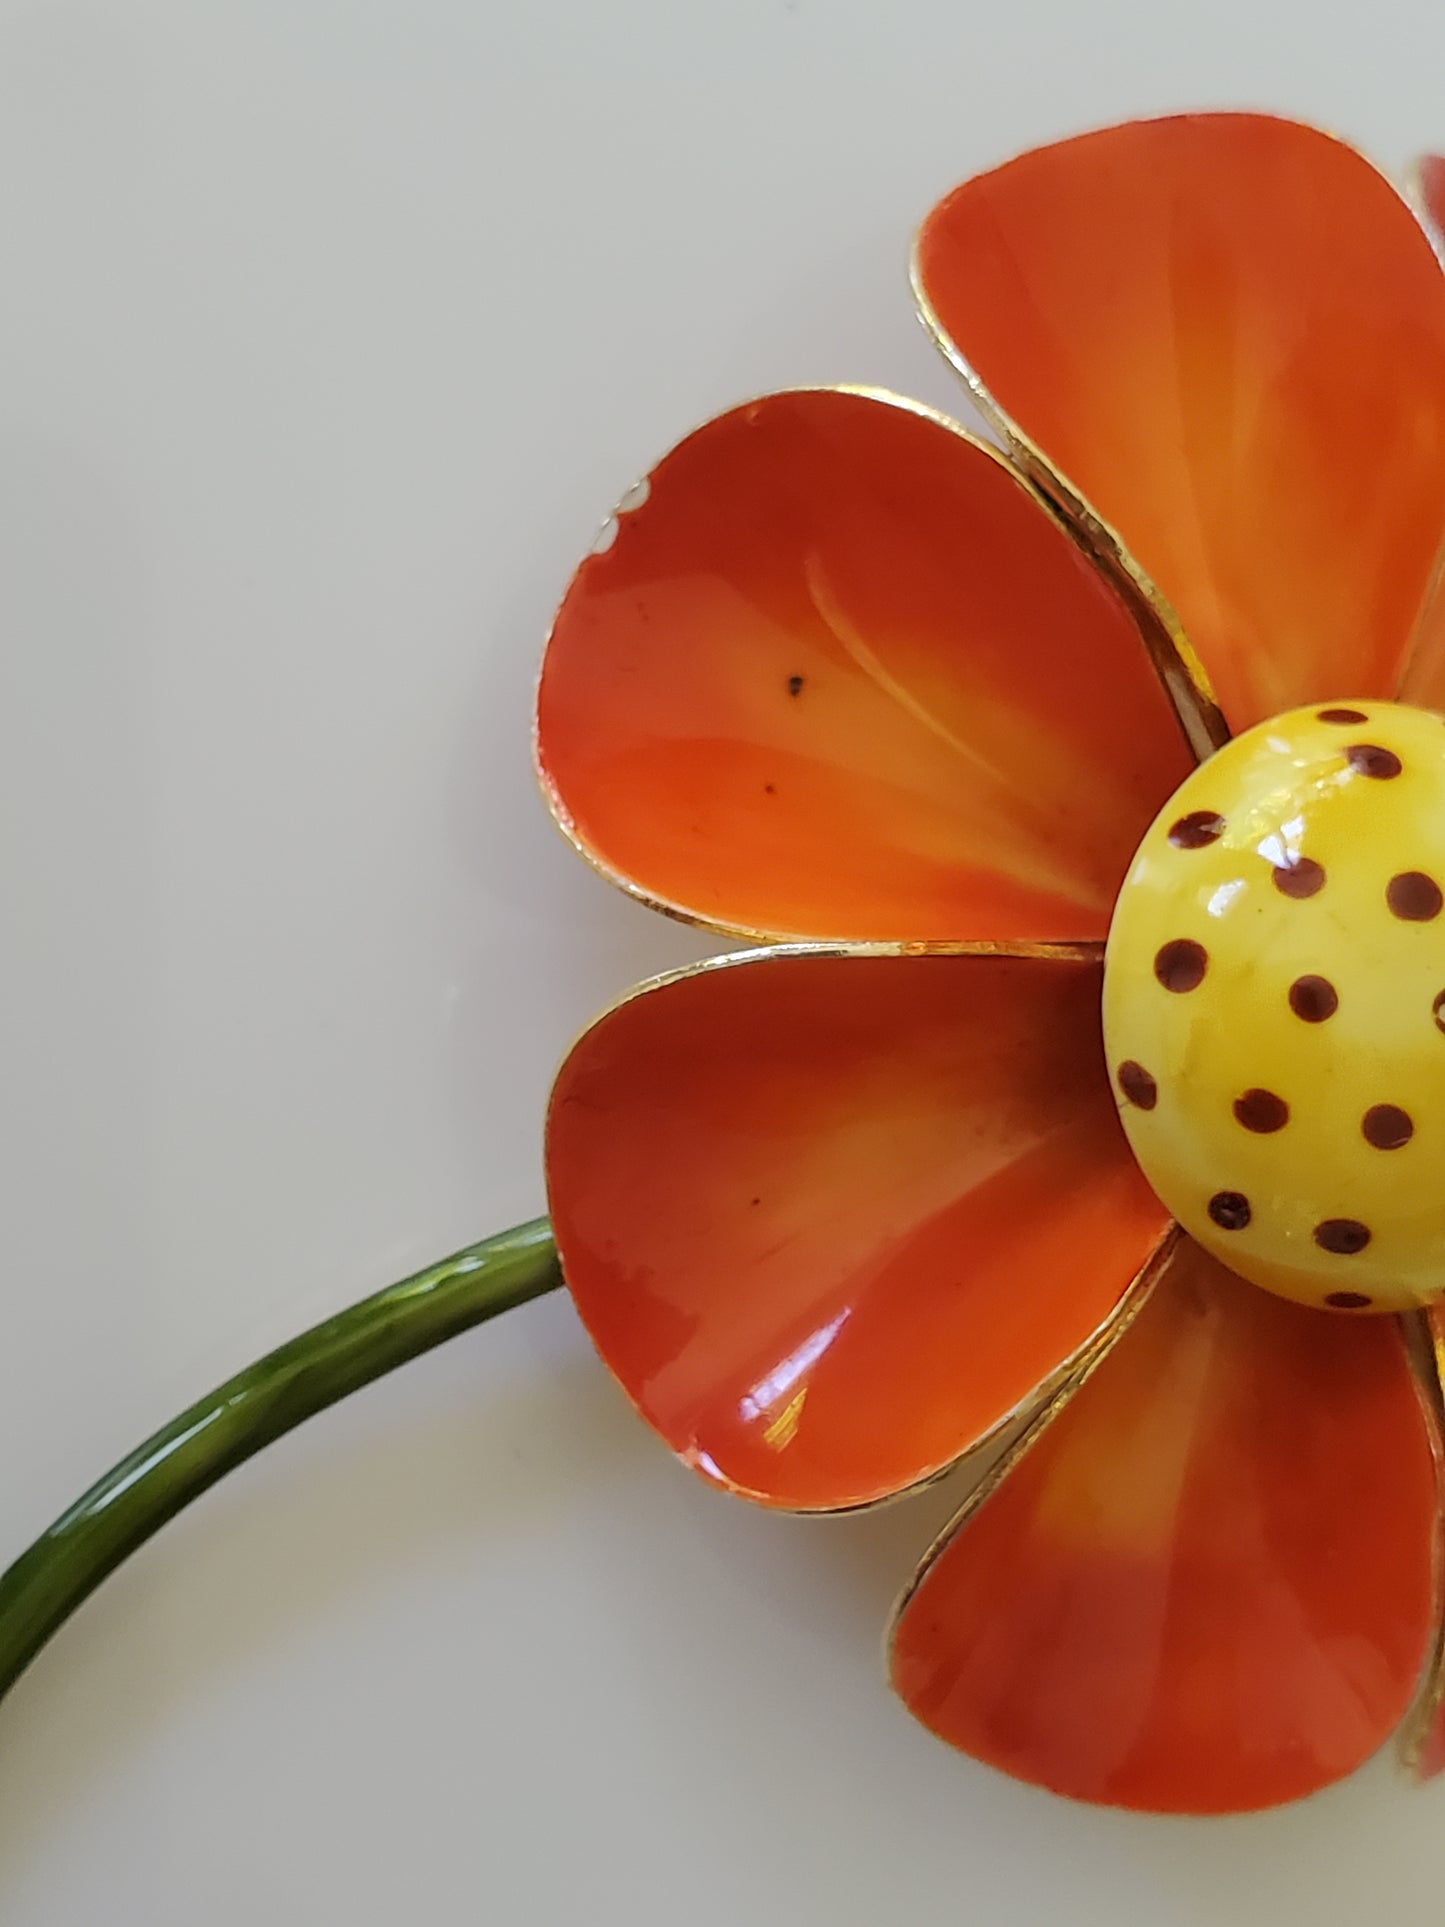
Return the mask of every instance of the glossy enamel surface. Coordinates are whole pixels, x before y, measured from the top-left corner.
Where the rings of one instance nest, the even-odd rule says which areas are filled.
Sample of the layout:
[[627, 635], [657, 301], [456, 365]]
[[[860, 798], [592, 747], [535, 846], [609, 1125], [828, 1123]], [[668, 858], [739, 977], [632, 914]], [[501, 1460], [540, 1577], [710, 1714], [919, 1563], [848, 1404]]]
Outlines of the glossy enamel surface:
[[[1434, 708], [1445, 708], [1445, 539], [1443, 539], [1433, 581], [1419, 624], [1400, 690], [1402, 700]], [[1445, 249], [1445, 156], [1424, 155], [1414, 164], [1411, 181], [1412, 198], [1432, 238], [1438, 255]]]
[[903, 404], [855, 393], [817, 391], [771, 396], [711, 422], [663, 459], [617, 520], [614, 540], [580, 567], [550, 637], [538, 699], [538, 760], [561, 823], [597, 864], [648, 899], [725, 927], [767, 935], [897, 939], [1102, 939], [1115, 891], [1142, 828], [1191, 763], [1130, 617], [1062, 529], [999, 458], [948, 424]]
[[1235, 731], [1332, 690], [1392, 696], [1445, 531], [1445, 282], [1423, 230], [1393, 188], [1358, 154], [1321, 133], [1269, 117], [1222, 114], [1133, 123], [1040, 149], [960, 187], [929, 216], [917, 242], [916, 281], [935, 326], [1005, 414], [1123, 541], [1178, 614]]
[[1400, 696], [1406, 703], [1445, 711], [1445, 548], [1430, 591], [1420, 616], [1412, 649], [1401, 683]]
[[960, 956], [907, 957], [780, 952], [707, 968], [648, 989], [598, 1021], [573, 1050], [554, 1088], [547, 1138], [548, 1187], [565, 1274], [595, 1343], [644, 1416], [687, 1462], [712, 1481], [779, 1506], [828, 1509], [866, 1503], [924, 1479], [987, 1434], [1107, 1320], [1168, 1222], [1138, 1173], [1114, 1114], [1097, 1037], [1098, 964]]
[[1388, 1737], [1407, 1709], [1432, 1633], [1432, 1541], [1436, 1494], [1431, 1442], [1395, 1321], [1326, 1319], [1251, 1288], [1186, 1240], [1136, 1322], [1003, 1482], [941, 1546], [901, 1613], [895, 1632], [894, 1683], [914, 1712], [946, 1740], [1019, 1777], [1077, 1798], [1145, 1810], [1210, 1813], [1265, 1807], [1303, 1795], [1350, 1772]]
[[1191, 776], [1146, 835], [1119, 901], [1109, 942], [1104, 1003], [1106, 1048], [1126, 1130], [1146, 1175], [1180, 1221], [1230, 1267], [1265, 1287], [1314, 1306], [1362, 1313], [1433, 1302], [1445, 1285], [1445, 749], [1445, 721], [1431, 713], [1364, 699], [1290, 713], [1239, 737]]

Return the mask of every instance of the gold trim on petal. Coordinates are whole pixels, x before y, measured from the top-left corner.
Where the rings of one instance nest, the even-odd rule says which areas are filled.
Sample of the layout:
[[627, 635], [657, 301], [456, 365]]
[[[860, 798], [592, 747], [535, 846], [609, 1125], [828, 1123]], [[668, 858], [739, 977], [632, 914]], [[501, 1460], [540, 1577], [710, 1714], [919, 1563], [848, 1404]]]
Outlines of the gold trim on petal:
[[[1445, 530], [1441, 544], [1408, 641], [1395, 693], [1397, 700], [1408, 701], [1407, 692], [1432, 627], [1438, 628], [1438, 613], [1445, 590]], [[1441, 267], [1445, 272], [1445, 233], [1431, 216], [1423, 187], [1422, 172], [1427, 155], [1419, 155], [1412, 160], [1399, 181], [1391, 183], [1418, 221]]]
[[1126, 603], [1193, 756], [1201, 763], [1229, 740], [1231, 735], [1203, 664], [1187, 638], [1177, 613], [1129, 552], [1122, 538], [1050, 462], [1042, 450], [1000, 406], [948, 334], [924, 290], [919, 258], [919, 234], [915, 234], [910, 260], [910, 282], [918, 315], [934, 344], [967, 385], [979, 409], [1013, 455], [1015, 465], [1053, 509], [1080, 548]]
[[[1081, 545], [1125, 598], [1140, 625], [1153, 664], [1176, 711], [1187, 741], [1201, 762], [1231, 738], [1204, 665], [1189, 642], [1177, 612], [1131, 554], [1123, 538], [1055, 468], [1044, 451], [1002, 409], [942, 325], [923, 289], [919, 261], [920, 223], [910, 254], [910, 282], [918, 315], [933, 342], [964, 381], [985, 419], [996, 429], [1024, 472], [1052, 499], [1075, 530]], [[1391, 189], [1416, 218], [1445, 271], [1445, 236], [1429, 216], [1419, 178], [1425, 155], [1412, 161], [1398, 181], [1354, 142], [1330, 128], [1284, 115], [1260, 114], [1254, 118], [1277, 121], [1318, 135], [1351, 153]], [[1419, 629], [1445, 571], [1444, 543], [1433, 589], [1426, 597], [1403, 659], [1402, 686], [1413, 663]], [[1083, 132], [1107, 132], [1112, 127], [1181, 118], [1212, 119], [1210, 112], [1193, 115], [1140, 116]], [[996, 172], [1040, 149], [1025, 148], [972, 179]], [[1223, 110], [1230, 117], [1243, 110]]]
[[666, 970], [636, 982], [606, 1004], [576, 1031], [558, 1061], [552, 1086], [580, 1041], [605, 1020], [638, 999], [682, 981], [724, 970], [802, 958], [832, 958], [848, 961], [923, 956], [1057, 962], [1103, 967], [1105, 941], [998, 943], [982, 940], [907, 942], [789, 940], [778, 939], [737, 951], [724, 952]]
[[937, 1559], [1039, 1440], [1131, 1328], [1186, 1237], [1178, 1223], [1171, 1223], [1124, 1293], [1112, 1314], [1078, 1353], [1040, 1391], [1040, 1398], [1025, 1429], [973, 1490], [925, 1552], [913, 1576], [896, 1600], [884, 1633], [885, 1669], [892, 1683], [892, 1650], [900, 1620]]
[[[834, 1506], [794, 1507], [767, 1504], [767, 1510], [786, 1517], [833, 1518], [872, 1512], [920, 1494], [1006, 1447], [931, 1549], [889, 1623], [889, 1631], [934, 1554], [1000, 1480], [1134, 1321], [1183, 1234], [1172, 1222], [1101, 1324], [1028, 1394], [953, 1458], [895, 1491], [853, 1503]], [[687, 980], [725, 970], [828, 957], [843, 961], [865, 961], [919, 955], [1024, 961], [1048, 960], [1103, 967], [1103, 943], [1034, 944], [1022, 949], [967, 941], [948, 944], [782, 942], [715, 956], [659, 973], [620, 994], [578, 1031], [559, 1062], [548, 1100], [549, 1117], [561, 1072], [576, 1047], [591, 1030], [637, 999]], [[711, 1489], [759, 1504], [759, 1494], [713, 1471], [706, 1478]], [[696, 1477], [698, 1468], [686, 1453], [669, 1449], [678, 1465]], [[648, 1422], [627, 1385], [616, 1380], [635, 1411]], [[566, 1255], [558, 1252], [564, 1276]]]
[[1442, 537], [1429, 580], [1414, 620], [1394, 695], [1394, 701], [1409, 702], [1408, 692], [1414, 679], [1414, 671], [1420, 666], [1433, 633], [1439, 641], [1441, 599], [1445, 592], [1445, 532]]
[[[1101, 1325], [1031, 1392], [954, 1459], [894, 1493], [839, 1508], [773, 1508], [769, 1510], [804, 1517], [838, 1517], [876, 1511], [921, 1494], [965, 1470], [974, 1461], [994, 1458], [932, 1547], [890, 1616], [885, 1638], [885, 1652], [890, 1648], [895, 1622], [942, 1543], [987, 1497], [1135, 1320], [1163, 1266], [1165, 1250], [1171, 1255], [1181, 1231], [1172, 1224]], [[740, 1497], [749, 1496], [745, 1487], [736, 1489]]]
[[[770, 400], [795, 395], [836, 394], [870, 400], [911, 414], [952, 433], [998, 466], [1106, 577], [1121, 599], [1162, 679], [1190, 750], [1200, 761], [1228, 738], [1227, 728], [1215, 743], [1195, 738], [1159, 664], [1153, 640], [1159, 618], [1133, 578], [1115, 571], [1082, 535], [1075, 514], [1019, 462], [942, 411], [883, 387], [861, 384], [799, 384], [746, 398], [704, 420], [679, 437], [641, 479], [624, 492], [612, 514], [605, 519], [589, 554], [604, 553], [621, 534], [625, 517], [645, 507], [653, 471], [674, 451], [721, 419]], [[585, 843], [543, 763], [538, 699], [548, 651], [576, 574], [574, 569], [549, 625], [534, 681], [531, 736], [533, 773], [554, 824], [570, 847], [602, 878], [642, 905], [684, 925], [748, 943], [783, 946], [798, 943], [851, 945], [858, 941], [843, 933], [783, 933], [706, 917], [677, 902], [654, 896]], [[1022, 940], [959, 946], [947, 940], [904, 941], [897, 947], [906, 954], [1056, 955], [1103, 947], [1067, 939]], [[975, 382], [930, 316], [919, 290], [919, 305], [944, 352]], [[1010, 430], [1006, 418], [994, 411], [1002, 431]], [[1025, 438], [1016, 437], [1021, 452], [1028, 449]], [[1046, 475], [1053, 474], [1038, 457]]]

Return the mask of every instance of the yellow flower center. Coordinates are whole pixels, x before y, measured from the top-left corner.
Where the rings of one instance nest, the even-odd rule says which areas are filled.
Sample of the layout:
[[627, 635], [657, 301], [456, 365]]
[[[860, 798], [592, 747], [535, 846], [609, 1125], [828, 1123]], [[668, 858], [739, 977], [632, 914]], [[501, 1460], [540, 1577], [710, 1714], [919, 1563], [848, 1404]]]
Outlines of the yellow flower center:
[[1144, 1174], [1184, 1227], [1236, 1273], [1280, 1295], [1314, 1306], [1352, 1312], [1403, 1310], [1445, 1297], [1445, 720], [1435, 714], [1369, 699], [1292, 711], [1240, 735], [1189, 776], [1144, 837], [1116, 906], [1107, 949], [1103, 1004], [1104, 1044], [1125, 1128]]

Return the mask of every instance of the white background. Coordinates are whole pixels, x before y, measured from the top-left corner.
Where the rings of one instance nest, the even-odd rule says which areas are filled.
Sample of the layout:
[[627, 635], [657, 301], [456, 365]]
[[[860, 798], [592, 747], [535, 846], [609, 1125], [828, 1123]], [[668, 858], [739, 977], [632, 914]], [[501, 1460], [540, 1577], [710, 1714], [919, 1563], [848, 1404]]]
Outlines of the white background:
[[[486, 0], [61, 0], [0, 6], [0, 782], [4, 993], [0, 1061], [0, 1553], [9, 1558], [102, 1467], [210, 1384], [313, 1319], [437, 1254], [540, 1209], [538, 1126], [550, 1070], [576, 1026], [632, 979], [699, 953], [700, 940], [609, 894], [550, 830], [528, 770], [529, 689], [552, 605], [610, 503], [682, 432], [721, 406], [778, 384], [853, 379], [956, 405], [952, 380], [911, 316], [903, 266], [913, 223], [954, 180], [1020, 148], [1100, 121], [1187, 105], [1269, 105], [1335, 126], [1392, 166], [1445, 133], [1445, 18], [1436, 7], [1230, 0], [1195, 10], [1123, 1], [574, 0], [525, 8]], [[0, 1708], [0, 1919], [9, 1927], [594, 1927], [1281, 1923], [1436, 1922], [1445, 1890], [1445, 1784], [1414, 1792], [1383, 1766], [1301, 1809], [1222, 1824], [1134, 1819], [1060, 1804], [946, 1753], [888, 1698], [877, 1657], [886, 1607], [948, 1504], [945, 1496], [850, 1522], [776, 1520], [715, 1497], [678, 1470], [625, 1408], [558, 1297], [458, 1343], [307, 1427], [220, 1488], [108, 1585]]]

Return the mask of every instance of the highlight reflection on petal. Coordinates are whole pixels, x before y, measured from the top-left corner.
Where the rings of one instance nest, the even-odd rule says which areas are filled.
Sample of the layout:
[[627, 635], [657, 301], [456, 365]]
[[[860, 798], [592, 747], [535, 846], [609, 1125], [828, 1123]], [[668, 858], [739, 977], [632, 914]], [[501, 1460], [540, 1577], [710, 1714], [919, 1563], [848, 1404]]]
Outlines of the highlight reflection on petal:
[[744, 406], [696, 431], [656, 467], [643, 502], [620, 516], [615, 541], [582, 564], [558, 615], [544, 663], [538, 706], [538, 765], [559, 819], [593, 861], [639, 894], [697, 919], [756, 934], [853, 939], [1100, 939], [1137, 837], [1191, 762], [1133, 621], [1052, 514], [996, 454], [926, 411], [871, 395], [831, 390], [779, 394]]
[[575, 1047], [556, 1083], [547, 1132], [548, 1191], [566, 1276], [595, 1343], [642, 1413], [676, 1452], [713, 1481], [773, 1504], [819, 1510], [867, 1503], [930, 1476], [987, 1435], [1108, 1321], [1168, 1222], [1128, 1155], [1104, 1072], [1098, 1030], [1099, 964], [1083, 960], [776, 951], [666, 979], [602, 1017]]
[[1445, 529], [1445, 280], [1421, 226], [1388, 182], [1347, 146], [1304, 126], [1251, 114], [1206, 114], [1122, 125], [1033, 152], [958, 188], [929, 216], [919, 236], [914, 272], [929, 319], [1003, 413], [1124, 543], [1176, 612], [1235, 731], [1308, 700], [1393, 694]]
[[1395, 1321], [1334, 1319], [1284, 1302], [1239, 1281], [1186, 1240], [1134, 1324], [995, 1489], [943, 1541], [899, 1615], [894, 1642], [894, 1682], [914, 1713], [948, 1741], [1015, 1776], [1081, 1799], [1147, 1810], [1208, 1813], [1261, 1808], [1301, 1796], [1352, 1771], [1392, 1733], [1407, 1709], [1433, 1631], [1432, 1539], [1437, 1497], [1431, 1437]]

